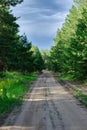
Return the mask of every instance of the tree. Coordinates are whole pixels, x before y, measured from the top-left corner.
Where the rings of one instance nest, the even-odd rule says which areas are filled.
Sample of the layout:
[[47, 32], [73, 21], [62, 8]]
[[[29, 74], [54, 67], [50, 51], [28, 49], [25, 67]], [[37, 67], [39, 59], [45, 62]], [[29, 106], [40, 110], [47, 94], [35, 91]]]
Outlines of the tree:
[[22, 36], [21, 35], [19, 42], [20, 40], [18, 47], [17, 60], [17, 64], [19, 65], [15, 65], [19, 68], [18, 69], [24, 72], [32, 72], [33, 70], [33, 57], [32, 56], [33, 52], [31, 51], [32, 45], [30, 42], [29, 43], [25, 34]]
[[13, 58], [15, 53], [16, 53], [16, 49], [19, 38], [19, 35], [17, 34], [18, 32], [18, 28], [19, 26], [16, 22], [17, 18], [12, 15], [11, 12], [12, 11], [10, 11], [6, 8], [2, 9], [1, 7], [0, 10], [0, 59], [4, 65], [4, 68], [8, 67], [12, 61]]
[[49, 70], [51, 66], [49, 65], [50, 63], [50, 54], [49, 50], [42, 50], [41, 53], [44, 63], [44, 67]]
[[32, 47], [33, 55], [33, 61], [34, 71], [42, 71], [40, 70], [44, 69], [44, 62], [41, 54], [38, 48], [39, 47], [34, 46]]
[[84, 76], [84, 79], [87, 75], [86, 76], [87, 72], [87, 64], [86, 66], [87, 62], [87, 45], [86, 47], [87, 41], [87, 2], [85, 1], [84, 1], [81, 6], [80, 8], [81, 10], [81, 16], [78, 20], [77, 28], [76, 33], [76, 37], [72, 39], [72, 45], [75, 51], [75, 60], [74, 58], [75, 64], [75, 72], [78, 77], [79, 78], [83, 78]]
[[[68, 73], [73, 75], [73, 77], [77, 78], [81, 78], [85, 75], [86, 77], [87, 69], [86, 65], [87, 63], [87, 45], [86, 47], [87, 39], [87, 0], [81, 1], [83, 0], [76, 0], [75, 3], [74, 7], [73, 5], [72, 7], [65, 21], [65, 22], [62, 27], [61, 30], [58, 29], [56, 37], [54, 39], [55, 45], [51, 48], [50, 52], [51, 56], [51, 64], [52, 68], [56, 68], [52, 70], [58, 71], [61, 70], [62, 73], [68, 74]], [[78, 7], [77, 5], [78, 2]]]
[[14, 65], [13, 64], [17, 56], [16, 57], [17, 51], [17, 45], [19, 41], [19, 37], [20, 37], [18, 34], [18, 29], [19, 25], [16, 22], [17, 18], [12, 14], [12, 11], [10, 11], [10, 6], [15, 6], [23, 1], [24, 0], [1, 0], [0, 3], [0, 68], [3, 68], [1, 69], [0, 70], [0, 71], [4, 70], [4, 68], [6, 69], [13, 68]]
[[4, 7], [15, 6], [18, 4], [21, 4], [19, 3], [23, 2], [23, 0], [0, 0], [0, 7]]

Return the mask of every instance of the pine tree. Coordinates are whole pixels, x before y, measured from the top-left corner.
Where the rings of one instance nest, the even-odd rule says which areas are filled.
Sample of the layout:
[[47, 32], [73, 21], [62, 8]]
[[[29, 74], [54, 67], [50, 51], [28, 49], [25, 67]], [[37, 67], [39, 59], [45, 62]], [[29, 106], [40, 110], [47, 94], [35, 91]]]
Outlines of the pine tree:
[[41, 71], [44, 67], [44, 61], [40, 52], [38, 48], [39, 47], [34, 46], [32, 47], [33, 55], [33, 61], [34, 71]]
[[15, 53], [16, 53], [16, 48], [19, 38], [18, 33], [17, 35], [18, 31], [18, 27], [20, 26], [16, 23], [17, 18], [12, 15], [8, 8], [0, 8], [0, 60], [3, 64], [3, 67], [6, 68], [6, 67], [9, 68], [9, 66], [11, 63]]

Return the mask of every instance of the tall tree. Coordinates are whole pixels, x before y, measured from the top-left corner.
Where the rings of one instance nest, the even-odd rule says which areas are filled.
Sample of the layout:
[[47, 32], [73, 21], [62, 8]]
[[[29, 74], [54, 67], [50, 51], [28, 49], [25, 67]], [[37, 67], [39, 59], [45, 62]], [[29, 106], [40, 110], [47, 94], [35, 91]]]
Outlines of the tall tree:
[[49, 70], [51, 66], [49, 65], [50, 63], [50, 54], [49, 50], [42, 50], [41, 53], [44, 63], [44, 67]]
[[0, 59], [3, 63], [5, 67], [8, 66], [8, 63], [9, 65], [11, 60], [14, 56], [14, 54], [16, 50], [16, 46], [18, 45], [16, 45], [19, 39], [19, 37], [17, 33], [18, 33], [18, 28], [19, 26], [16, 22], [17, 18], [12, 15], [10, 11], [6, 8], [2, 9], [1, 7], [0, 10]]
[[87, 62], [86, 57], [87, 59], [87, 48], [86, 44], [87, 38], [87, 5], [87, 0], [76, 0], [75, 3], [74, 7], [73, 5], [72, 7], [65, 21], [65, 22], [62, 27], [61, 30], [58, 30], [57, 34], [54, 40], [55, 41], [55, 45], [52, 47], [50, 52], [51, 56], [51, 61], [53, 68], [55, 68], [56, 72], [58, 70], [60, 70], [65, 73], [69, 73], [73, 75], [74, 77], [81, 78], [85, 75], [87, 76], [86, 73], [87, 68], [86, 66]]
[[28, 41], [26, 35], [24, 35], [20, 37], [18, 48], [17, 58], [17, 62], [18, 66], [17, 64], [18, 69], [19, 69], [24, 72], [29, 71], [27, 72], [32, 72], [33, 70], [33, 59], [32, 55], [33, 53], [31, 49], [32, 48], [32, 44], [29, 42]]
[[[14, 16], [10, 10], [10, 6], [14, 6], [22, 2], [22, 0], [1, 0], [0, 3], [0, 68], [2, 68], [1, 70], [3, 70], [3, 68], [9, 68], [10, 68], [13, 60], [15, 56], [17, 45], [17, 44], [19, 40], [18, 29], [19, 25], [16, 22], [17, 18]], [[4, 67], [1, 67], [2, 66]]]
[[44, 61], [40, 52], [38, 48], [39, 47], [34, 46], [32, 47], [33, 55], [33, 61], [34, 71], [41, 71], [44, 67]]

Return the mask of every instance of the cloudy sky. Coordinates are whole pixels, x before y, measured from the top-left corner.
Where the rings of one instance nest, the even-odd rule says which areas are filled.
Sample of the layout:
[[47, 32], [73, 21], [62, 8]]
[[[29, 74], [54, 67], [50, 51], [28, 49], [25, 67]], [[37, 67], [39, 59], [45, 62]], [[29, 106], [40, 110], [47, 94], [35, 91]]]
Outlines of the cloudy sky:
[[17, 22], [20, 26], [19, 31], [20, 29], [20, 34], [21, 34], [25, 33], [27, 36], [29, 41], [32, 41], [32, 44], [39, 47], [39, 49], [50, 49], [50, 47], [54, 44], [53, 42], [53, 38], [55, 37], [57, 29], [61, 27], [64, 22], [65, 18], [69, 11], [73, 3], [73, 0], [24, 0], [24, 2], [22, 4], [18, 5], [12, 9], [15, 16], [20, 17], [20, 18]]

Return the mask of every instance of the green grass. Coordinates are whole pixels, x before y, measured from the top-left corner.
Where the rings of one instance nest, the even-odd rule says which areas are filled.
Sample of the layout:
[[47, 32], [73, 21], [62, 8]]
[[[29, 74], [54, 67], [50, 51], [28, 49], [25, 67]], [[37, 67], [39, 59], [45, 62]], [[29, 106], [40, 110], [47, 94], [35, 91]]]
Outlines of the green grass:
[[[63, 73], [59, 75], [57, 79], [57, 80], [61, 80], [60, 81], [62, 80], [65, 81], [69, 80], [67, 81], [73, 81], [80, 84], [84, 86], [87, 86], [87, 79], [83, 80], [79, 80], [72, 77], [74, 76], [70, 74], [66, 74], [66, 75]], [[80, 90], [78, 89], [80, 88], [76, 88], [76, 89], [72, 87], [71, 87], [73, 91], [74, 96], [81, 102], [86, 106], [87, 106], [87, 94], [85, 94]]]
[[16, 72], [6, 72], [5, 75], [5, 77], [0, 79], [0, 116], [1, 116], [5, 113], [11, 111], [14, 106], [15, 105], [19, 105], [21, 103], [22, 99], [25, 94], [29, 89], [29, 83], [35, 80], [36, 80], [36, 75], [35, 73], [29, 74], [31, 75], [27, 74], [29, 75], [24, 75], [20, 73]]
[[76, 90], [75, 92], [75, 96], [86, 106], [87, 106], [87, 95], [82, 93], [82, 91], [80, 90]]
[[74, 80], [73, 75], [72, 75], [68, 73], [64, 74], [66, 73], [59, 73], [58, 75], [58, 79], [61, 80], [70, 80], [70, 81]]

